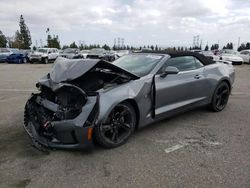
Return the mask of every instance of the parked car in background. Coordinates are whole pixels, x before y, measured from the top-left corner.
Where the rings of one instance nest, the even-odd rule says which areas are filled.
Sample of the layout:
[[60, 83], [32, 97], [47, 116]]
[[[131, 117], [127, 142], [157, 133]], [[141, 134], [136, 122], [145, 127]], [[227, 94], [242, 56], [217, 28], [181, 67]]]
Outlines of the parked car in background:
[[7, 61], [7, 57], [13, 53], [16, 53], [14, 52], [18, 51], [18, 49], [12, 48], [0, 48], [0, 63], [3, 63]]
[[121, 57], [130, 53], [130, 51], [128, 50], [120, 50], [116, 51], [116, 54], [120, 57]]
[[201, 51], [200, 54], [202, 54], [208, 58], [214, 61], [216, 61], [220, 60], [220, 57], [215, 55], [214, 55], [213, 51]]
[[6, 63], [13, 63], [18, 64], [27, 63], [29, 60], [29, 56], [28, 58], [29, 52], [28, 50], [17, 50], [15, 51], [7, 57], [6, 61], [8, 62]]
[[225, 49], [221, 51], [220, 56], [220, 60], [231, 61], [233, 65], [242, 65], [243, 63], [243, 58], [239, 56], [239, 53], [237, 51], [229, 49]]
[[239, 56], [243, 59], [244, 63], [246, 63], [250, 64], [250, 50], [242, 50], [241, 52], [240, 50]]
[[61, 57], [62, 57], [70, 59], [76, 59], [83, 58], [82, 54], [81, 54], [79, 49], [77, 48], [65, 48], [67, 49], [63, 50], [63, 52], [58, 55]]
[[52, 62], [59, 56], [59, 52], [58, 49], [54, 48], [39, 48], [30, 55], [30, 63], [39, 62], [45, 63], [46, 64], [50, 62]]
[[88, 53], [89, 55], [90, 50], [81, 50], [80, 53], [82, 56], [82, 58], [87, 58]]
[[95, 48], [91, 50], [90, 51], [87, 56], [87, 58], [92, 59], [100, 59], [108, 61], [110, 61], [110, 62], [115, 60], [116, 59], [115, 54], [109, 52], [102, 48]]

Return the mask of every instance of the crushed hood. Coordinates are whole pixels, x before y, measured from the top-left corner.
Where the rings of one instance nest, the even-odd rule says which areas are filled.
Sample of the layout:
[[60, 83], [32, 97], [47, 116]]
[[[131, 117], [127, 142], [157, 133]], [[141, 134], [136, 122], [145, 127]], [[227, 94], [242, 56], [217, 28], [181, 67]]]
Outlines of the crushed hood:
[[59, 57], [55, 62], [50, 72], [50, 79], [55, 83], [65, 82], [73, 80], [80, 77], [86, 73], [90, 70], [95, 67], [98, 68], [108, 69], [113, 71], [114, 72], [118, 73], [123, 74], [130, 77], [132, 79], [138, 79], [139, 77], [121, 68], [114, 65], [103, 60], [95, 59], [68, 59]]

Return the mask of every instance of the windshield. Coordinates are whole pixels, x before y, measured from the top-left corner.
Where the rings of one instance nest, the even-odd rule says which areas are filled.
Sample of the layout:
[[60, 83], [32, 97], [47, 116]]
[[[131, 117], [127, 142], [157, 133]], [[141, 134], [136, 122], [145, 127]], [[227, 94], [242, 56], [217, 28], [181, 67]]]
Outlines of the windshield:
[[140, 54], [135, 54], [131, 55], [125, 55], [113, 62], [113, 64], [134, 74], [140, 77], [144, 76], [150, 73], [150, 72], [163, 57], [162, 55]]
[[47, 49], [39, 49], [36, 51], [43, 53], [47, 53]]
[[76, 53], [77, 51], [78, 50], [73, 48], [70, 48], [66, 49], [62, 52], [65, 53]]
[[16, 49], [11, 49], [12, 53], [20, 53], [20, 50]]

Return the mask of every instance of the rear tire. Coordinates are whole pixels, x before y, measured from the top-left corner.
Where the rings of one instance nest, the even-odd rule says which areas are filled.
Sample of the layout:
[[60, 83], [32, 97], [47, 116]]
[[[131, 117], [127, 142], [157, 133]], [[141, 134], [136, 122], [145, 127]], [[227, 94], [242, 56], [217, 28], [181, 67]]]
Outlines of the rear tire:
[[97, 125], [94, 129], [94, 141], [101, 146], [107, 148], [113, 148], [117, 147], [126, 143], [130, 136], [131, 136], [135, 129], [136, 123], [136, 115], [135, 111], [133, 107], [130, 103], [125, 102], [119, 104], [115, 107], [114, 108], [109, 115], [106, 121], [99, 125]]
[[217, 112], [221, 111], [226, 107], [229, 97], [230, 93], [230, 89], [228, 84], [225, 82], [221, 82], [216, 88], [213, 95], [212, 100], [212, 101], [209, 106], [212, 111]]

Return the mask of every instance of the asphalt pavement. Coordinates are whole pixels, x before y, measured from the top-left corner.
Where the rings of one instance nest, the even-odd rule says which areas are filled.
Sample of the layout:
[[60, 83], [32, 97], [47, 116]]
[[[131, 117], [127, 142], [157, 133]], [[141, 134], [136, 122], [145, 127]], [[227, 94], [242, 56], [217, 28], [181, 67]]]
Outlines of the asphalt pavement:
[[211, 112], [204, 108], [197, 109], [151, 125], [136, 132], [125, 145], [115, 149], [105, 149], [98, 147], [88, 151], [70, 151], [60, 150], [45, 152], [38, 151], [31, 146], [31, 142], [22, 127], [24, 106], [31, 93], [36, 91], [35, 84], [37, 80], [48, 72], [52, 65], [32, 64], [14, 65], [0, 64], [0, 187], [47, 187], [127, 187], [131, 188], [136, 187], [150, 188], [155, 187], [201, 187], [250, 188], [250, 65], [236, 66], [236, 81], [227, 106], [224, 111], [217, 113]]

